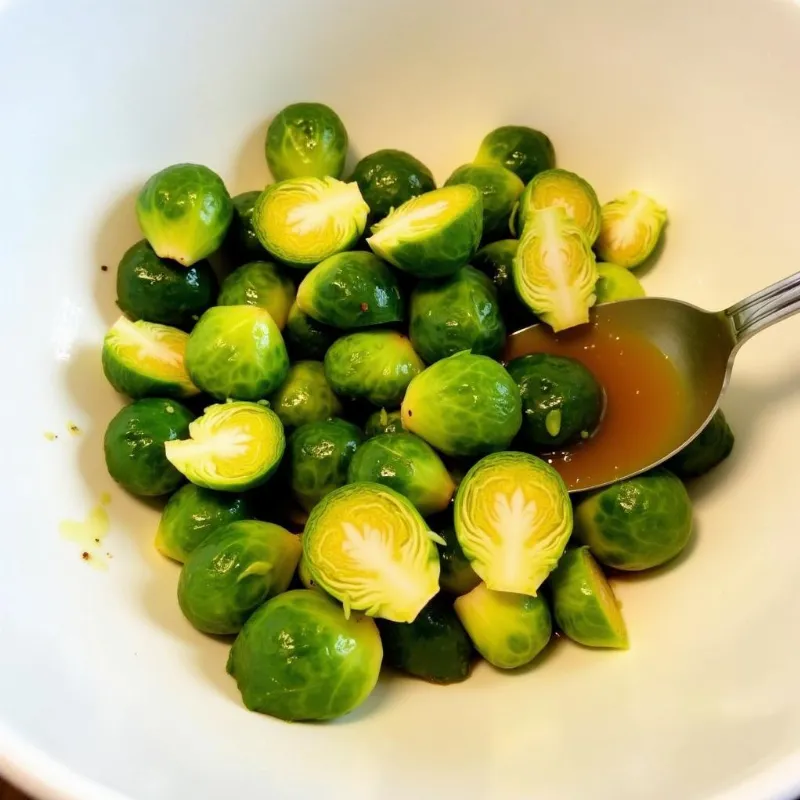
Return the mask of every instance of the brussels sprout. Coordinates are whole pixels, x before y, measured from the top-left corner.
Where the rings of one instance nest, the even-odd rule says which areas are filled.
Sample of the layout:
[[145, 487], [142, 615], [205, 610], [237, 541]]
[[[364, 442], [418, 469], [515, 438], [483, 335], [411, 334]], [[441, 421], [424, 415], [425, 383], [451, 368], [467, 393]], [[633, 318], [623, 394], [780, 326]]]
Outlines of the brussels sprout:
[[187, 268], [177, 263], [160, 259], [146, 240], [142, 240], [126, 251], [119, 263], [116, 282], [117, 304], [124, 313], [133, 319], [174, 326], [184, 329], [191, 328], [202, 313], [215, 303], [218, 288], [217, 280], [211, 266], [205, 261], [200, 261]]
[[562, 479], [549, 464], [529, 454], [518, 452], [502, 452], [484, 457], [471, 468], [458, 488], [454, 509], [455, 530], [460, 544], [472, 567], [489, 589], [535, 596], [540, 586], [557, 564], [572, 532], [573, 522], [572, 508], [567, 490]]
[[243, 265], [236, 269], [224, 280], [217, 304], [224, 306], [251, 305], [260, 307], [269, 312], [280, 331], [285, 327], [289, 311], [295, 300], [295, 288], [293, 282], [273, 263], [262, 261], [255, 261]]
[[155, 548], [164, 555], [181, 563], [185, 562], [191, 552], [219, 527], [230, 522], [244, 519], [250, 515], [249, 503], [244, 496], [216, 492], [187, 483], [171, 496], [163, 511], [155, 538]]
[[565, 551], [549, 580], [551, 590], [554, 616], [559, 627], [569, 638], [585, 646], [627, 649], [629, 644], [626, 626], [614, 594], [603, 573], [586, 547], [579, 547]]
[[372, 227], [372, 235], [366, 240], [369, 247], [379, 256], [400, 269], [419, 277], [444, 277], [452, 274], [467, 263], [478, 249], [482, 233], [482, 200], [480, 191], [471, 185], [456, 185], [434, 190], [410, 199], [394, 210], [384, 219]]
[[314, 360], [323, 358], [329, 347], [335, 340], [339, 334], [337, 330], [318, 323], [300, 310], [295, 302], [290, 309], [284, 334], [286, 343], [294, 359], [310, 359]]
[[270, 400], [270, 405], [286, 427], [298, 427], [307, 423], [329, 419], [340, 414], [342, 409], [341, 404], [325, 378], [324, 365], [318, 361], [298, 361], [290, 367], [286, 380]]
[[597, 263], [598, 279], [595, 290], [597, 304], [633, 299], [645, 296], [645, 291], [638, 279], [625, 268], [610, 263]]
[[440, 534], [445, 543], [439, 550], [440, 566], [440, 586], [442, 590], [452, 595], [458, 596], [468, 593], [480, 583], [480, 579], [471, 566], [469, 561], [464, 554], [455, 532], [455, 528], [451, 524], [440, 529]]
[[314, 581], [309, 568], [308, 563], [302, 552], [297, 567], [297, 576], [302, 586], [306, 589], [312, 591], [317, 591], [324, 594]]
[[667, 220], [667, 211], [653, 199], [638, 191], [633, 191], [604, 205], [601, 210], [601, 223], [599, 235], [595, 244], [596, 252], [601, 259], [625, 268], [632, 268], [640, 265], [654, 252]]
[[372, 413], [368, 418], [365, 425], [365, 434], [367, 438], [371, 438], [380, 434], [395, 434], [403, 431], [401, 419], [401, 414], [399, 410], [387, 411], [383, 407], [381, 409]]
[[434, 541], [441, 538], [428, 530], [427, 524], [408, 499], [388, 487], [373, 483], [357, 483], [340, 487], [329, 494], [311, 511], [303, 536], [303, 549], [312, 577], [323, 590], [344, 604], [346, 616], [351, 609], [397, 622], [411, 622], [438, 591], [439, 563]]
[[299, 537], [274, 524], [252, 520], [244, 520], [229, 523], [217, 529], [193, 550], [182, 568], [178, 588], [178, 599], [181, 610], [192, 625], [201, 632], [219, 635], [238, 633], [252, 613], [269, 598], [285, 591], [291, 581], [302, 549]]
[[172, 259], [187, 267], [205, 258], [218, 249], [222, 243], [233, 216], [232, 200], [221, 178], [207, 167], [194, 164], [178, 164], [166, 168], [152, 176], [145, 184], [136, 201], [136, 213], [141, 230], [157, 255], [162, 258]]
[[335, 393], [352, 399], [363, 398], [375, 405], [398, 405], [403, 397], [410, 381], [423, 370], [424, 365], [407, 338], [397, 332], [381, 330], [354, 333], [344, 336], [333, 343], [325, 355], [324, 362], [326, 376]]
[[304, 313], [321, 323], [342, 329], [349, 329], [402, 321], [404, 314], [404, 305], [397, 279], [392, 269], [371, 253], [362, 251], [356, 251], [337, 254], [320, 263], [307, 274], [298, 288], [297, 301], [298, 308]]
[[478, 251], [472, 261], [473, 266], [482, 271], [493, 283], [501, 302], [518, 300], [514, 287], [512, 271], [512, 266], [520, 241], [516, 239], [504, 239], [486, 245]]
[[403, 427], [421, 437], [438, 450], [450, 456], [475, 456], [507, 448], [521, 427], [522, 418], [519, 390], [508, 372], [497, 362], [485, 356], [461, 352], [434, 363], [412, 380], [408, 387], [401, 409]]
[[547, 645], [552, 635], [552, 621], [550, 611], [543, 597], [490, 590], [485, 584], [481, 583], [469, 593], [456, 598], [454, 608], [475, 647], [484, 659], [499, 669], [512, 669], [520, 667], [533, 661]]
[[304, 102], [288, 105], [278, 113], [268, 127], [265, 146], [266, 159], [271, 172], [276, 180], [291, 178], [314, 177], [321, 178], [327, 176], [339, 178], [343, 173], [348, 147], [348, 135], [342, 120], [330, 107], [320, 103]]
[[187, 435], [193, 415], [188, 409], [173, 400], [156, 398], [146, 398], [135, 402], [121, 409], [110, 422], [104, 435], [104, 454], [107, 468], [111, 478], [132, 494], [143, 496], [157, 496], [171, 493], [183, 483], [184, 477], [167, 461], [164, 443]]
[[279, 260], [295, 267], [307, 268], [335, 254], [351, 248], [364, 231], [369, 208], [361, 196], [357, 183], [344, 183], [333, 178], [293, 178], [267, 186], [257, 201], [253, 216], [253, 224], [259, 240], [269, 253]]
[[228, 663], [228, 671], [236, 680], [245, 706], [250, 710], [291, 721], [328, 720], [347, 714], [361, 704], [373, 690], [378, 680], [383, 654], [381, 641], [375, 621], [361, 615], [345, 618], [342, 609], [321, 593], [302, 589], [287, 592], [270, 600], [250, 617], [234, 643]]
[[253, 224], [253, 214], [255, 205], [261, 192], [257, 190], [242, 193], [233, 197], [232, 201], [234, 209], [232, 220], [227, 233], [224, 245], [225, 249], [239, 261], [244, 262], [255, 260], [263, 260], [267, 255], [256, 234]]
[[202, 390], [219, 400], [260, 400], [276, 390], [284, 381], [288, 373], [289, 359], [280, 331], [269, 313], [258, 306], [243, 305], [214, 307], [205, 312], [189, 336], [185, 356], [186, 366], [192, 381]]
[[291, 488], [300, 505], [307, 511], [311, 511], [323, 497], [347, 482], [347, 471], [352, 458], [363, 439], [363, 433], [353, 424], [340, 418], [302, 425], [291, 435], [289, 443], [289, 463]]
[[677, 556], [688, 543], [692, 530], [692, 511], [691, 502], [683, 483], [668, 470], [660, 468], [602, 489], [586, 498], [577, 506], [575, 516], [575, 531], [577, 538], [591, 549], [592, 553], [601, 563], [621, 570], [640, 571], [661, 565]]
[[732, 451], [735, 439], [732, 431], [722, 411], [718, 410], [697, 437], [687, 446], [667, 462], [666, 467], [683, 480], [688, 480], [707, 473], [727, 458]]
[[184, 358], [188, 334], [176, 328], [142, 321], [132, 322], [123, 316], [119, 318], [105, 336], [102, 351], [102, 365], [105, 376], [114, 389], [135, 399], [151, 396], [185, 398], [199, 393], [187, 374]]
[[205, 488], [226, 491], [242, 491], [265, 483], [277, 468], [283, 456], [285, 445], [284, 430], [279, 418], [274, 412], [262, 404], [246, 402], [229, 402], [208, 407], [203, 415], [189, 425], [188, 433], [191, 438], [172, 441], [165, 444], [166, 458], [194, 484]]
[[564, 209], [569, 217], [583, 230], [590, 245], [596, 240], [600, 229], [600, 205], [595, 192], [588, 182], [574, 173], [559, 169], [553, 169], [538, 174], [526, 187], [520, 199], [514, 224], [516, 231], [521, 234], [528, 223], [538, 210], [559, 206]]
[[476, 164], [464, 164], [455, 170], [447, 180], [444, 186], [467, 184], [474, 186], [481, 191], [483, 202], [483, 241], [491, 241], [508, 235], [511, 213], [525, 187], [521, 179], [514, 173], [502, 166], [491, 164]]
[[392, 434], [382, 434], [368, 440], [359, 448], [350, 463], [348, 470], [348, 483], [373, 482], [388, 486], [408, 498], [422, 515], [426, 516], [444, 510], [448, 506], [455, 490], [455, 485], [446, 468], [437, 454], [427, 443], [413, 434], [403, 432]]
[[555, 162], [555, 155], [552, 143], [544, 133], [526, 126], [509, 125], [497, 128], [486, 135], [482, 141], [475, 160], [476, 164], [497, 164], [513, 172], [525, 183], [529, 182], [537, 173], [554, 168]]
[[369, 223], [374, 224], [388, 215], [393, 208], [397, 208], [411, 198], [433, 190], [437, 187], [429, 169], [412, 155], [403, 151], [391, 149], [383, 149], [361, 158], [349, 179], [358, 183], [362, 195], [370, 208]]
[[590, 308], [595, 301], [594, 289], [598, 276], [595, 258], [584, 232], [559, 205], [535, 211], [525, 228], [512, 267], [515, 286], [518, 296], [526, 305], [556, 332], [588, 322]]
[[494, 358], [499, 356], [505, 343], [506, 331], [495, 290], [490, 280], [482, 273], [470, 266], [466, 266], [444, 281], [421, 281], [411, 295], [409, 333], [412, 344], [424, 361], [430, 364], [464, 350]]
[[601, 419], [604, 401], [602, 389], [591, 372], [575, 359], [542, 353], [536, 353], [513, 359], [507, 366], [508, 372], [518, 385], [522, 402], [523, 420], [519, 438], [524, 446], [535, 451], [548, 451], [587, 437], [595, 430]]
[[472, 643], [453, 609], [452, 602], [439, 594], [429, 602], [411, 623], [401, 623], [378, 620], [378, 626], [384, 650], [384, 663], [409, 674], [437, 684], [449, 684], [466, 680], [469, 676], [474, 656]]

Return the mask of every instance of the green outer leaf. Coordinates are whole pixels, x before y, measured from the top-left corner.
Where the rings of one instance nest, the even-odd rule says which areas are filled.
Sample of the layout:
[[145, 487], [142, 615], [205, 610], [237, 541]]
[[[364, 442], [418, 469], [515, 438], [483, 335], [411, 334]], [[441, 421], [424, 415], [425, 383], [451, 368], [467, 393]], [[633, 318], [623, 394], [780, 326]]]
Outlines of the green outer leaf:
[[217, 305], [223, 306], [250, 305], [258, 306], [267, 310], [281, 331], [285, 326], [289, 311], [295, 300], [295, 288], [293, 282], [282, 271], [278, 265], [265, 261], [254, 261], [242, 265], [232, 272], [223, 282]]
[[475, 160], [476, 164], [497, 164], [511, 170], [525, 183], [529, 182], [537, 173], [555, 167], [555, 152], [550, 139], [542, 132], [525, 126], [507, 125], [495, 129], [485, 136], [482, 141]]
[[732, 451], [736, 439], [722, 411], [718, 410], [707, 425], [693, 441], [679, 453], [671, 458], [665, 466], [683, 480], [688, 480], [707, 473], [728, 457]]
[[295, 302], [290, 309], [284, 334], [285, 340], [293, 359], [322, 359], [330, 346], [340, 333], [336, 330], [318, 323], [300, 310]]
[[234, 214], [223, 245], [226, 253], [234, 257], [240, 263], [266, 259], [268, 255], [255, 233], [252, 220], [255, 204], [261, 193], [260, 189], [241, 193], [232, 198]]
[[270, 399], [270, 405], [286, 427], [298, 427], [307, 423], [330, 419], [339, 415], [342, 410], [341, 404], [325, 378], [324, 365], [318, 361], [297, 361], [290, 367], [286, 380]]

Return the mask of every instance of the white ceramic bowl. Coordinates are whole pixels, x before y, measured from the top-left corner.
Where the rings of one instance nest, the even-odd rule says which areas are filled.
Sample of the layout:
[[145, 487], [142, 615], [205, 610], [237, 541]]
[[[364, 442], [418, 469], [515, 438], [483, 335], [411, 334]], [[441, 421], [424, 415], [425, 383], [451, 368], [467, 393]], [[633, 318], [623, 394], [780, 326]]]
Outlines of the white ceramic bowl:
[[[800, 440], [800, 319], [772, 328], [742, 349], [724, 406], [738, 437], [734, 457], [695, 489], [697, 534], [687, 556], [659, 574], [618, 583], [633, 646], [628, 653], [598, 653], [563, 644], [526, 675], [500, 675], [484, 665], [468, 682], [445, 689], [399, 678], [383, 683], [362, 709], [335, 725], [288, 725], [244, 710], [224, 669], [227, 648], [192, 631], [175, 602], [177, 570], [151, 547], [157, 513], [112, 486], [100, 450], [104, 426], [120, 402], [101, 377], [98, 345], [114, 314], [114, 270], [122, 251], [138, 238], [132, 199], [145, 178], [163, 165], [186, 160], [205, 163], [222, 173], [232, 191], [259, 188], [268, 180], [262, 145], [267, 119], [287, 102], [316, 98], [336, 107], [350, 130], [354, 157], [384, 146], [408, 149], [434, 168], [439, 179], [473, 156], [482, 134], [500, 123], [529, 123], [551, 134], [560, 163], [588, 177], [603, 199], [633, 187], [653, 193], [670, 208], [671, 220], [664, 256], [644, 280], [650, 293], [676, 296], [706, 307], [722, 307], [799, 267], [800, 9], [794, 3], [751, 0], [485, 0], [139, 0], [135, 3], [43, 0], [0, 0], [0, 226], [3, 458], [3, 554], [0, 560], [0, 771], [36, 795], [67, 800], [159, 800], [263, 797], [362, 800], [457, 797], [461, 800], [787, 798], [800, 788], [800, 610], [796, 448]], [[59, 536], [60, 521], [83, 518], [110, 491], [109, 569], [96, 571], [80, 559], [80, 546]]]

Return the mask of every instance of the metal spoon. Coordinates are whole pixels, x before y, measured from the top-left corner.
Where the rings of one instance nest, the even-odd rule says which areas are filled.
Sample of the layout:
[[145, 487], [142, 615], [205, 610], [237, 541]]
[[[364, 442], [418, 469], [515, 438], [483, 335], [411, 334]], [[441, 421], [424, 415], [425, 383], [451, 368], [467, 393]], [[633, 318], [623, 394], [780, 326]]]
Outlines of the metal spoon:
[[691, 387], [694, 406], [686, 424], [684, 440], [671, 450], [631, 471], [612, 480], [583, 485], [571, 490], [584, 492], [641, 474], [665, 462], [696, 438], [717, 411], [722, 397], [729, 383], [735, 357], [742, 345], [758, 332], [800, 311], [800, 271], [772, 285], [721, 311], [710, 312], [685, 302], [673, 299], [648, 297], [603, 304], [604, 319], [617, 327], [636, 331], [669, 357], [687, 386]]

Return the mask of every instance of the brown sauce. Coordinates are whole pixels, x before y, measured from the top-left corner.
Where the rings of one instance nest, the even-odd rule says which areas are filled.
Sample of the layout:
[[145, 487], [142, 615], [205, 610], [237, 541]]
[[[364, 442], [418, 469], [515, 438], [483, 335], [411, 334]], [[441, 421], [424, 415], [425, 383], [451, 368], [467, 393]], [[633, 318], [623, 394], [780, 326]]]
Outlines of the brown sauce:
[[689, 394], [673, 362], [659, 349], [635, 330], [622, 327], [605, 315], [601, 307], [594, 312], [590, 323], [555, 334], [544, 324], [511, 335], [506, 344], [505, 361], [532, 353], [543, 353], [574, 358], [590, 370], [604, 389], [606, 400], [604, 415], [598, 428], [591, 437], [556, 452], [540, 455], [558, 470], [571, 491], [619, 479], [658, 460], [681, 444], [685, 437], [690, 409]]

